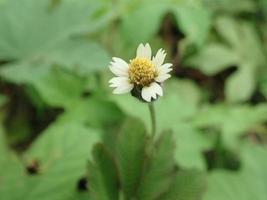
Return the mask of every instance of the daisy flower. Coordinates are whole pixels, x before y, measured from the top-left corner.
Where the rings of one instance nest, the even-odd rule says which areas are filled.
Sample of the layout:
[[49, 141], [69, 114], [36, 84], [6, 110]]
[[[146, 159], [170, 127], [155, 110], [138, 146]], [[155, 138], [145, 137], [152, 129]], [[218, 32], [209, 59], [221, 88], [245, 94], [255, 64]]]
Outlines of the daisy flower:
[[144, 45], [142, 43], [137, 47], [136, 57], [128, 63], [121, 58], [113, 57], [109, 67], [111, 71], [116, 77], [112, 78], [109, 82], [111, 87], [115, 88], [113, 91], [114, 94], [121, 94], [131, 92], [132, 94], [138, 92], [140, 97], [147, 102], [150, 102], [154, 100], [163, 95], [163, 90], [161, 84], [167, 79], [172, 76], [168, 73], [171, 71], [172, 63], [167, 63], [163, 64], [166, 54], [163, 49], [159, 49], [156, 54], [156, 55], [152, 57], [152, 53], [150, 45], [148, 43]]

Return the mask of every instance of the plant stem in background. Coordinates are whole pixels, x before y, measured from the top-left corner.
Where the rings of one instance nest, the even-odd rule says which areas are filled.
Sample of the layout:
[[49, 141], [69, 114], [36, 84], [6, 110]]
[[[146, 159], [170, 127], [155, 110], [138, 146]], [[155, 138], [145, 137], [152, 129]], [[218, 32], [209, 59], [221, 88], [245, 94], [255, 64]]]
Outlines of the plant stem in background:
[[148, 103], [150, 113], [151, 119], [151, 127], [152, 125], [151, 131], [152, 139], [156, 133], [156, 116], [155, 112], [154, 103], [152, 102], [150, 103]]

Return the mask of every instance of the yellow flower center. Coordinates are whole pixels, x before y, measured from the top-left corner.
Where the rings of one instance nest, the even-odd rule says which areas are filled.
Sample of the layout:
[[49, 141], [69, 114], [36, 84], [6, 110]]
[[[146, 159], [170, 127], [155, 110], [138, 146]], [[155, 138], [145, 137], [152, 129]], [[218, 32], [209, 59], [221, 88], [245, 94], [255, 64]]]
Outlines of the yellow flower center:
[[145, 58], [136, 58], [132, 60], [130, 60], [129, 71], [129, 77], [131, 82], [137, 85], [143, 86], [147, 86], [154, 81], [154, 79], [157, 75], [157, 73], [154, 64], [149, 59]]

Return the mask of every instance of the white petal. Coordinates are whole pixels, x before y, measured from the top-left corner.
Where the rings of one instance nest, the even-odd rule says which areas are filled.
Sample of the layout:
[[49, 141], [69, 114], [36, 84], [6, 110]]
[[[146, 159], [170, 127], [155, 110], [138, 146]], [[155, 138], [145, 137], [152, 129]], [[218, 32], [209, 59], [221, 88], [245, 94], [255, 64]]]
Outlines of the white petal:
[[142, 58], [146, 58], [150, 60], [151, 59], [151, 55], [152, 53], [150, 45], [147, 43], [144, 45], [142, 43], [138, 46], [136, 54], [136, 57]]
[[162, 96], [163, 94], [163, 92], [161, 86], [157, 83], [153, 82], [155, 83], [153, 83], [149, 86], [147, 87], [143, 87], [142, 90], [141, 95], [144, 100], [148, 102], [151, 102], [152, 98], [156, 99], [158, 94], [159, 95]]
[[118, 87], [117, 88], [113, 90], [113, 94], [121, 94], [130, 92], [133, 88], [135, 86], [132, 84], [128, 84], [130, 85], [126, 85]]
[[146, 101], [148, 102], [152, 102], [151, 101], [152, 96], [150, 92], [150, 87], [143, 87], [141, 93], [142, 98]]
[[[163, 95], [163, 91], [161, 86], [157, 83], [153, 82], [155, 83], [152, 83], [153, 90], [157, 95], [162, 96]], [[156, 99], [156, 97], [153, 98]]]
[[156, 54], [153, 58], [152, 61], [155, 66], [158, 67], [162, 65], [165, 59], [166, 55], [165, 51], [163, 49], [159, 49]]
[[113, 57], [113, 62], [109, 63], [112, 64], [108, 67], [110, 68], [111, 72], [117, 76], [128, 76], [128, 70], [129, 66], [128, 63], [126, 63], [123, 59], [119, 58]]
[[115, 87], [115, 89], [113, 91], [114, 94], [121, 94], [129, 92], [133, 89], [134, 85], [130, 83], [130, 79], [129, 81], [128, 77], [115, 77], [113, 78], [109, 81], [110, 85], [110, 87]]
[[109, 82], [110, 83], [110, 87], [118, 87], [126, 85], [128, 85], [130, 82], [128, 77], [116, 77], [112, 78]]
[[171, 77], [171, 75], [169, 74], [162, 74], [160, 75], [154, 79], [158, 82], [163, 82], [167, 79]]
[[171, 63], [167, 63], [165, 64], [160, 66], [155, 69], [157, 69], [157, 73], [160, 75], [166, 74], [170, 72], [172, 70], [171, 66], [172, 68], [172, 64]]

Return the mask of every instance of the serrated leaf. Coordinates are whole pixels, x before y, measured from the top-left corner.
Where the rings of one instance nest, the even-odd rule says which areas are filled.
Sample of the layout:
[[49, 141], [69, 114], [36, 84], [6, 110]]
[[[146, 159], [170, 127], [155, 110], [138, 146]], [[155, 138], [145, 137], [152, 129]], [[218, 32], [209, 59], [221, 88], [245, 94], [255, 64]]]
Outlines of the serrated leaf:
[[141, 181], [138, 191], [138, 199], [143, 200], [151, 200], [158, 199], [163, 193], [167, 191], [170, 186], [172, 179], [171, 173], [174, 173], [175, 162], [174, 161], [174, 154], [175, 144], [173, 140], [173, 133], [165, 131], [161, 134], [156, 143], [154, 147], [150, 147], [152, 148], [150, 157], [147, 159], [147, 163]]
[[89, 186], [91, 197], [96, 200], [117, 200], [118, 198], [118, 192], [119, 188], [118, 177], [115, 161], [113, 160], [112, 156], [108, 151], [103, 144], [98, 144], [94, 147], [93, 151], [94, 163], [89, 163], [89, 172], [88, 170], [89, 178]]
[[119, 171], [120, 179], [125, 199], [131, 199], [135, 197], [141, 176], [142, 171], [145, 157], [145, 149], [147, 142], [147, 137], [145, 128], [142, 122], [133, 118], [126, 119], [126, 121], [118, 136], [118, 140], [116, 149], [117, 151], [117, 155]]

